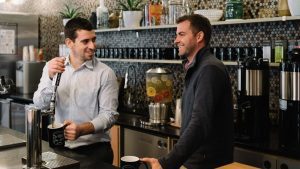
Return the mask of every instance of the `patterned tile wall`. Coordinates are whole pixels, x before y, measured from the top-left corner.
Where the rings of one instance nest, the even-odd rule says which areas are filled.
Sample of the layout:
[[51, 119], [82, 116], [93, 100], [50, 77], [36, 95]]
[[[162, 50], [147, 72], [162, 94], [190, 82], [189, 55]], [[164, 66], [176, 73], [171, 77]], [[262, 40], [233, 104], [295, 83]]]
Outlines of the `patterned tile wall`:
[[[37, 0], [25, 0], [24, 4], [20, 6], [13, 5], [8, 2], [0, 4], [0, 11], [8, 11], [34, 13], [40, 16], [40, 47], [45, 48], [45, 57], [47, 61], [58, 54], [58, 44], [63, 42], [62, 38], [59, 34], [63, 29], [62, 20], [58, 13], [63, 9], [63, 4], [69, 4], [75, 7], [80, 7], [83, 13], [82, 17], [88, 18], [91, 12], [95, 10], [99, 3], [97, 0], [79, 1], [81, 0]], [[211, 42], [211, 47], [248, 47], [261, 46], [263, 40], [280, 39], [300, 39], [300, 21], [288, 21], [286, 22], [273, 22], [263, 23], [245, 24], [229, 25], [213, 26], [213, 35]], [[169, 29], [135, 31], [126, 31], [118, 32], [98, 33], [97, 42], [98, 46], [117, 47], [172, 47], [175, 34], [175, 28]], [[138, 73], [138, 77], [137, 90], [140, 102], [146, 103], [145, 92], [145, 75], [143, 72], [152, 67], [167, 67], [174, 70], [175, 86], [174, 90], [176, 94], [175, 98], [180, 97], [181, 93], [182, 80], [184, 75], [182, 71], [181, 65], [159, 64], [133, 63], [107, 62], [107, 64], [114, 68], [118, 75], [123, 77], [127, 66], [131, 64], [135, 65]], [[257, 1], [249, 0], [244, 0], [244, 18], [255, 18], [262, 17], [261, 12], [266, 11], [270, 17], [278, 16], [277, 5], [279, 0], [261, 0]], [[278, 107], [278, 87], [279, 81], [277, 68], [273, 68], [270, 72], [270, 102], [271, 116], [277, 117]], [[224, 9], [226, 0], [212, 0], [208, 1], [196, 0], [190, 0], [189, 4], [192, 10], [201, 9], [208, 9], [213, 8]], [[236, 91], [237, 80], [236, 75], [236, 66], [227, 66], [231, 74], [232, 82], [234, 91]], [[106, 6], [112, 11], [118, 8], [116, 1], [105, 0]]]
[[[62, 38], [59, 34], [63, 31], [62, 20], [58, 13], [64, 8], [63, 4], [69, 4], [75, 7], [81, 7], [82, 17], [88, 18], [93, 10], [94, 12], [99, 3], [98, 0], [90, 0], [86, 1], [76, 0], [50, 0], [24, 0], [25, 3], [21, 5], [14, 5], [9, 2], [0, 3], [0, 11], [21, 12], [31, 13], [36, 14], [40, 16], [40, 47], [43, 47], [45, 50], [45, 58], [50, 59], [58, 54], [58, 44], [63, 42]], [[265, 10], [271, 11], [270, 17], [278, 16], [277, 8], [278, 0], [262, 0], [256, 1], [248, 0], [244, 0], [244, 18], [255, 18], [259, 17], [259, 11], [263, 9]], [[226, 0], [212, 0], [208, 1], [198, 0], [188, 0], [189, 4], [192, 9], [192, 11], [198, 9], [209, 9], [211, 8], [224, 9]], [[116, 0], [105, 0], [105, 3], [109, 10], [112, 11], [119, 8]], [[148, 0], [144, 0], [145, 3]]]

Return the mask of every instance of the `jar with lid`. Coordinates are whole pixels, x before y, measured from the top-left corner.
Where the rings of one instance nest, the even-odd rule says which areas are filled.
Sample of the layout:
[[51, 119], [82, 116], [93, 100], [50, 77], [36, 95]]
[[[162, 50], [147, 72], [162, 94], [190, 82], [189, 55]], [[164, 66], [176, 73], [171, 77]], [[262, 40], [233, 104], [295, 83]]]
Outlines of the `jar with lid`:
[[179, 16], [180, 18], [182, 8], [182, 4], [181, 0], [169, 0], [169, 8], [168, 17], [169, 21], [168, 24], [176, 24], [176, 20]]
[[226, 20], [233, 19], [243, 19], [243, 0], [227, 0], [226, 4], [225, 13], [225, 18]]

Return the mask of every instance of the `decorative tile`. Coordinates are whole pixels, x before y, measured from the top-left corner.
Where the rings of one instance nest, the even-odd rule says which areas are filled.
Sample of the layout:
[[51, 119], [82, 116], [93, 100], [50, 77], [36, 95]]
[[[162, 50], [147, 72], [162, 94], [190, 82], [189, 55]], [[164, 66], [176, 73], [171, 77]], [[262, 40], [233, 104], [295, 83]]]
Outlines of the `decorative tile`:
[[[93, 10], [94, 12], [98, 5], [98, 0], [81, 1], [79, 0], [67, 0], [63, 1], [59, 0], [26, 0], [24, 5], [20, 6], [15, 6], [8, 3], [4, 3], [0, 4], [0, 10], [9, 11], [33, 13], [40, 16], [40, 47], [45, 48], [45, 58], [48, 60], [58, 55], [58, 44], [64, 42], [59, 33], [63, 31], [62, 20], [59, 15], [59, 11], [63, 10], [64, 4], [69, 4], [76, 7], [80, 7], [83, 13], [82, 17], [88, 18]], [[269, 40], [284, 39], [288, 40], [293, 39], [300, 39], [300, 21], [287, 21], [285, 22], [273, 22], [246, 24], [226, 25], [213, 26], [211, 45], [213, 47], [261, 47], [264, 40]], [[173, 43], [175, 36], [176, 28], [162, 29], [134, 31], [109, 32], [97, 34], [97, 46], [102, 46], [114, 48], [135, 47], [173, 47]], [[147, 105], [147, 101], [145, 91], [145, 74], [146, 70], [152, 67], [166, 67], [174, 70], [174, 98], [179, 98], [182, 92], [182, 84], [184, 76], [181, 65], [161, 64], [131, 63], [113, 62], [105, 62], [115, 70], [118, 76], [124, 76], [127, 66], [131, 64], [135, 66], [138, 72], [137, 79], [137, 98], [141, 104]], [[244, 0], [244, 19], [263, 17], [266, 15], [270, 17], [278, 16], [277, 5], [279, 0]], [[279, 73], [276, 67], [270, 70], [270, 116], [275, 117], [279, 109], [278, 105], [279, 91]], [[224, 10], [226, 0], [214, 0], [208, 1], [194, 0], [190, 0], [189, 4], [193, 11], [197, 9], [207, 9], [214, 8]], [[229, 71], [232, 84], [233, 94], [237, 89], [237, 66], [227, 66]], [[117, 1], [113, 1], [105, 0], [106, 6], [112, 11], [118, 8]], [[233, 100], [236, 102], [236, 95]]]

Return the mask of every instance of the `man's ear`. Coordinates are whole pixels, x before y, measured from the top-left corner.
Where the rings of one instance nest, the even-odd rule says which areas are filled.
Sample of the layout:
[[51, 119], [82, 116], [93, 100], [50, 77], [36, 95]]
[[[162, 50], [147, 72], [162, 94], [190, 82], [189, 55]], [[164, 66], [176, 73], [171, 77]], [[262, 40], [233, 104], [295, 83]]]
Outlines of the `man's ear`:
[[66, 38], [65, 41], [65, 43], [68, 48], [72, 48], [74, 44], [74, 43], [70, 38]]
[[197, 42], [201, 42], [204, 41], [204, 33], [205, 32], [201, 31], [199, 32], [198, 32], [196, 36], [197, 40]]

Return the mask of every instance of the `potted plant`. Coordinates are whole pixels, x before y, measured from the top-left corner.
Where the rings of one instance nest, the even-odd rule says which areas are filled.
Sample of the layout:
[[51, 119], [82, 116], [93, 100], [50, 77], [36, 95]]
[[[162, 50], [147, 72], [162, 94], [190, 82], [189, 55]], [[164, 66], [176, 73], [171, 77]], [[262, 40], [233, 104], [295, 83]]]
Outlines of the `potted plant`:
[[63, 20], [63, 25], [65, 26], [68, 21], [73, 18], [77, 17], [82, 13], [79, 11], [80, 7], [76, 8], [72, 8], [72, 7], [66, 4], [63, 6], [65, 6], [64, 11], [61, 11], [60, 14], [62, 16]]
[[124, 1], [118, 0], [119, 4], [120, 5], [123, 12], [122, 13], [124, 21], [124, 26], [127, 27], [138, 27], [140, 26], [140, 22], [142, 18], [142, 9], [143, 7], [142, 0], [126, 0]]

